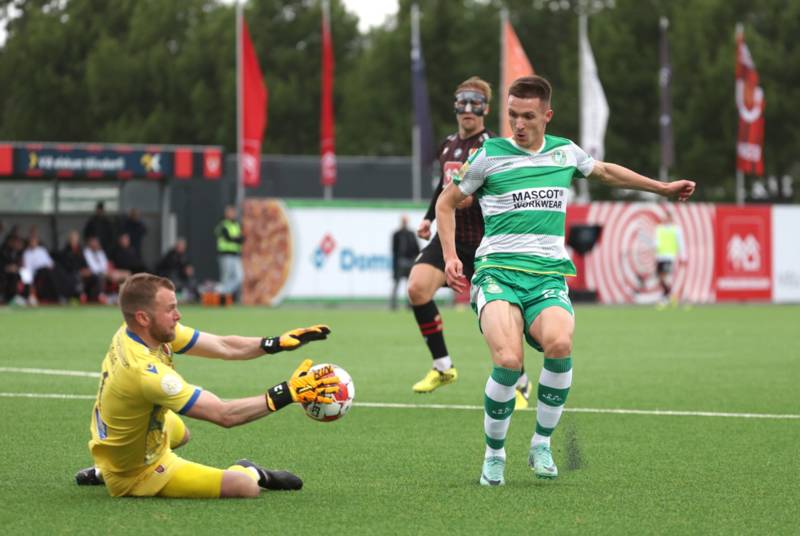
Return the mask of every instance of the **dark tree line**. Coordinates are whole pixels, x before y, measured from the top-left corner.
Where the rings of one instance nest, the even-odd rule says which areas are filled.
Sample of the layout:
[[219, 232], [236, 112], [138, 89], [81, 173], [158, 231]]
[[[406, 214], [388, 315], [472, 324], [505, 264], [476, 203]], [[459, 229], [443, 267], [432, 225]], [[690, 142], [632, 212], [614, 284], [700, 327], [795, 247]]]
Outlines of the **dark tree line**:
[[[221, 144], [231, 151], [235, 146], [235, 43], [234, 6], [213, 0], [0, 0], [0, 16], [9, 19], [7, 40], [0, 50], [0, 140], [21, 140]], [[737, 117], [734, 101], [735, 23], [741, 21], [766, 94], [766, 165], [768, 175], [800, 175], [800, 38], [800, 3], [795, 0], [616, 0], [611, 7], [591, 14], [588, 31], [610, 108], [605, 157], [652, 175], [658, 174], [658, 17], [670, 18], [676, 163], [672, 175], [698, 178], [702, 199], [732, 200]], [[572, 0], [568, 3], [537, 0], [420, 0], [422, 37], [435, 135], [442, 136], [453, 130], [452, 91], [458, 82], [476, 73], [497, 87], [499, 76], [499, 9], [504, 5], [536, 72], [549, 78], [555, 87], [553, 132], [578, 140], [577, 9], [588, 2]], [[359, 34], [357, 13], [348, 12], [338, 0], [331, 1], [331, 14], [336, 66], [335, 100], [338, 154], [399, 155], [411, 153], [410, 0], [400, 0], [398, 12], [387, 25]], [[269, 117], [264, 153], [315, 154], [319, 151], [320, 9], [318, 0], [249, 0], [245, 13], [269, 90]], [[496, 130], [499, 99], [495, 97], [488, 125]], [[11, 7], [18, 15], [7, 18]]]

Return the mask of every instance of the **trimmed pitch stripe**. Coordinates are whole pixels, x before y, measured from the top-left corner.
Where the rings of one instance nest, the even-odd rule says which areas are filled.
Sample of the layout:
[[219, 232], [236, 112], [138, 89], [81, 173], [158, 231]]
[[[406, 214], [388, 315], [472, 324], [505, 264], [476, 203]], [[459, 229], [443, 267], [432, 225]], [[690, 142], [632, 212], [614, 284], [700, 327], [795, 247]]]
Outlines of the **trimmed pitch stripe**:
[[[632, 415], [702, 417], [714, 417], [758, 419], [800, 420], [800, 415], [796, 414], [729, 413], [723, 412], [689, 411], [657, 410], [620, 409], [610, 408], [573, 408], [567, 407], [564, 411], [572, 413], [615, 414]], [[471, 405], [421, 404], [365, 402], [353, 402], [356, 407], [403, 409], [431, 409], [484, 411], [483, 406]], [[6, 367], [0, 367], [0, 372], [85, 377], [98, 378], [100, 373], [82, 371], [50, 369]], [[52, 393], [26, 393], [0, 392], [0, 398], [64, 399], [85, 400], [94, 400], [96, 395], [87, 395]], [[516, 411], [535, 411], [534, 407]]]

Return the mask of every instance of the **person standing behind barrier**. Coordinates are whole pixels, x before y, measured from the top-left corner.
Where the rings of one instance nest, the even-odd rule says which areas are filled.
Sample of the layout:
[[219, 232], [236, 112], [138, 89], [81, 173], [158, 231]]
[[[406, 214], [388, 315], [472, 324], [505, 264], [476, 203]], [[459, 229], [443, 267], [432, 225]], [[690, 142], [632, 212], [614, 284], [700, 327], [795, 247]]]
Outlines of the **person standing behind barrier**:
[[241, 257], [242, 245], [244, 241], [240, 222], [238, 221], [236, 207], [230, 205], [225, 207], [224, 218], [215, 228], [215, 235], [217, 239], [217, 247], [220, 275], [220, 282], [216, 290], [221, 294], [233, 296], [239, 292], [243, 279], [243, 271]]
[[681, 229], [674, 221], [671, 213], [667, 211], [662, 221], [656, 228], [656, 271], [662, 290], [662, 296], [659, 306], [663, 307], [672, 302], [677, 304], [677, 296], [672, 296], [673, 274], [676, 260], [685, 261], [685, 245]]
[[114, 246], [115, 237], [113, 224], [105, 212], [104, 202], [98, 201], [96, 205], [94, 214], [87, 220], [83, 230], [83, 239], [86, 244], [91, 237], [97, 237], [103, 250], [109, 252]]
[[401, 218], [401, 227], [392, 234], [392, 257], [393, 279], [394, 282], [390, 299], [390, 306], [393, 311], [397, 308], [397, 291], [401, 280], [408, 278], [416, 257], [419, 253], [420, 249], [415, 235], [408, 227], [408, 217], [404, 214]]

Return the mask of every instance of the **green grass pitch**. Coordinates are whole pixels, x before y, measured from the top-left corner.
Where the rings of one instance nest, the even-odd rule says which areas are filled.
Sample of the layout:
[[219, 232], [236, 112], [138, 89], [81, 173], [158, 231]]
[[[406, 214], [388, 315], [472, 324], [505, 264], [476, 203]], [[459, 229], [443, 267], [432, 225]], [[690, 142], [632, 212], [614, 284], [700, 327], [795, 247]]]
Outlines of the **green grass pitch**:
[[[96, 371], [121, 317], [115, 308], [0, 309], [0, 391], [1, 429], [0, 531], [4, 534], [266, 534], [271, 533], [360, 534], [796, 534], [800, 525], [800, 306], [734, 305], [660, 311], [634, 307], [577, 307], [573, 388], [553, 444], [561, 475], [556, 481], [536, 481], [526, 465], [527, 448], [536, 418], [533, 410], [515, 412], [507, 444], [506, 487], [487, 489], [477, 485], [484, 445], [480, 406], [491, 363], [471, 310], [443, 309], [448, 346], [461, 375], [458, 382], [428, 395], [414, 395], [410, 387], [430, 367], [429, 357], [409, 311], [296, 307], [211, 309], [184, 307], [184, 324], [222, 334], [274, 335], [293, 327], [325, 321], [333, 327], [332, 338], [297, 351], [240, 363], [179, 356], [175, 363], [186, 379], [226, 398], [253, 395], [286, 378], [303, 357], [340, 364], [352, 374], [357, 390], [356, 405], [348, 416], [336, 423], [316, 423], [295, 406], [262, 420], [229, 430], [186, 418], [193, 440], [178, 453], [197, 462], [223, 467], [244, 456], [270, 467], [291, 469], [304, 478], [306, 487], [298, 493], [263, 493], [258, 499], [218, 501], [109, 498], [103, 488], [77, 488], [72, 474], [91, 462], [86, 447], [91, 399], [24, 397], [20, 393], [94, 396], [97, 378], [12, 372], [12, 368]], [[687, 412], [679, 415], [591, 413], [579, 409], [618, 409]], [[528, 348], [527, 365], [535, 382], [541, 366], [541, 356]], [[466, 406], [458, 408], [361, 406], [357, 403]], [[741, 414], [769, 414], [780, 418], [753, 418]], [[697, 415], [693, 412], [735, 415]]]

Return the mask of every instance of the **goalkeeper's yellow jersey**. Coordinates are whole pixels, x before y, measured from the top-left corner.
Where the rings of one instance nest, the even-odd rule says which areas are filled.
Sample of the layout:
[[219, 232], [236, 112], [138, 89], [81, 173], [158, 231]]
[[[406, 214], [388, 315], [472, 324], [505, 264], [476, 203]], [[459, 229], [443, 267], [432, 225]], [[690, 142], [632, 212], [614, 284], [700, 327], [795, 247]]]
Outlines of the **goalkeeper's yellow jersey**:
[[144, 341], [123, 324], [113, 337], [110, 346], [103, 362], [97, 397], [91, 416], [91, 438], [89, 448], [97, 466], [104, 472], [112, 472], [129, 478], [143, 471], [169, 451], [169, 442], [164, 429], [165, 415], [168, 409], [183, 414], [192, 407], [201, 393], [201, 388], [187, 383], [174, 369], [173, 354], [187, 352], [196, 342], [200, 331], [178, 324], [176, 328], [176, 338], [170, 343], [162, 344], [155, 348], [148, 348]]

